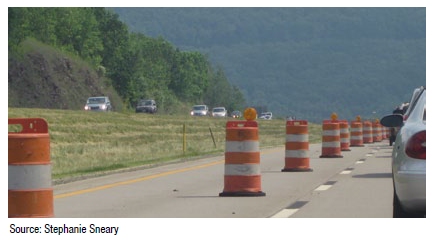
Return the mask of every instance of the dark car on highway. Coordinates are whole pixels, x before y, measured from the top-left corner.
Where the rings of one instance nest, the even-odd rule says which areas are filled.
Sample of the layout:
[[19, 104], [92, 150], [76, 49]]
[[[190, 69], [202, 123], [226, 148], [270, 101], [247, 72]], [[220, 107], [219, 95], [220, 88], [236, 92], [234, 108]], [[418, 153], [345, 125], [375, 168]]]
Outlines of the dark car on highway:
[[242, 117], [242, 113], [240, 111], [236, 110], [234, 110], [231, 114], [232, 117], [235, 118], [241, 118]]

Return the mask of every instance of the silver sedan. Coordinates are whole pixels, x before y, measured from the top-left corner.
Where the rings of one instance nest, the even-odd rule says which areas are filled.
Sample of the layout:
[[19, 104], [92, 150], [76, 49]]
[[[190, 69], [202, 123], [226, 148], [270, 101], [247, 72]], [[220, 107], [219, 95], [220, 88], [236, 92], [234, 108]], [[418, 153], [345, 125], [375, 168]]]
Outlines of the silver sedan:
[[420, 95], [410, 103], [413, 108], [408, 118], [404, 121], [403, 116], [396, 114], [387, 116], [381, 119], [381, 124], [388, 127], [401, 127], [396, 137], [392, 154], [392, 168], [394, 188], [393, 213], [393, 217], [426, 217], [426, 89], [424, 88]]

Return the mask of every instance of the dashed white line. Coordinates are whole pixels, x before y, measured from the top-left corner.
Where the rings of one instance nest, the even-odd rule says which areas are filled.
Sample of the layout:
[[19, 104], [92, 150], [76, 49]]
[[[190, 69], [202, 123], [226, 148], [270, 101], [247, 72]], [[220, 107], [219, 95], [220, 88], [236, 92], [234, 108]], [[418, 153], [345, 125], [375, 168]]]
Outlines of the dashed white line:
[[319, 186], [319, 187], [314, 190], [316, 191], [323, 191], [327, 190], [333, 186], [331, 185], [323, 185]]
[[354, 169], [355, 168], [347, 168], [340, 173], [341, 174], [346, 174], [344, 175], [351, 174]]
[[271, 217], [272, 218], [287, 218], [289, 217], [298, 211], [300, 209], [284, 209], [282, 210]]
[[361, 164], [365, 162], [365, 159], [361, 159], [355, 162], [357, 163], [354, 164]]
[[287, 218], [294, 214], [299, 210], [306, 204], [309, 202], [305, 201], [297, 201], [286, 208], [280, 211], [272, 216], [270, 217], [273, 218]]

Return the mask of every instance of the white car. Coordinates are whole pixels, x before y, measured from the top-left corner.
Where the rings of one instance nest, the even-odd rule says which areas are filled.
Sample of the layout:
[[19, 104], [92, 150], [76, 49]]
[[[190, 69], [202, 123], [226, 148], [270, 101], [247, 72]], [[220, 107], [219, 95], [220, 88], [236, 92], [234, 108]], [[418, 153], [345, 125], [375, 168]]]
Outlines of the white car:
[[85, 107], [84, 105], [84, 110], [89, 111], [111, 111], [112, 109], [112, 107], [109, 98], [105, 96], [101, 96], [97, 97], [89, 97], [87, 101]]
[[393, 148], [392, 157], [392, 172], [394, 188], [393, 213], [393, 217], [426, 217], [426, 89], [424, 88], [420, 94], [409, 104], [412, 108], [408, 118], [404, 121], [404, 116], [400, 114], [395, 114], [386, 116], [381, 119], [381, 124], [387, 127], [401, 127], [396, 136]]
[[194, 107], [193, 105], [191, 112], [190, 111], [191, 116], [208, 116], [209, 114], [209, 110], [207, 106], [208, 105], [195, 105]]
[[260, 115], [259, 119], [270, 120], [272, 119], [272, 112], [264, 112]]
[[226, 111], [225, 107], [216, 107], [212, 109], [212, 116], [215, 117], [227, 117], [227, 109]]

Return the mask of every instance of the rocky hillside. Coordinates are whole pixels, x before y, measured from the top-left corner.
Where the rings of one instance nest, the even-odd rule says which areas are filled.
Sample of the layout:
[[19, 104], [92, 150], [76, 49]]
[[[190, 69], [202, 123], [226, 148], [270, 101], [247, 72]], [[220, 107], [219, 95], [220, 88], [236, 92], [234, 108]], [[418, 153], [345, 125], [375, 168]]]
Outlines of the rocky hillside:
[[102, 76], [103, 72], [99, 73], [84, 62], [38, 42], [32, 40], [28, 40], [22, 43], [22, 54], [18, 56], [9, 56], [8, 87], [8, 106], [13, 107], [42, 108], [71, 109], [75, 110], [82, 109], [88, 96], [97, 96], [102, 95], [109, 96], [116, 110], [122, 109], [122, 103], [121, 99], [111, 86], [110, 80]]

